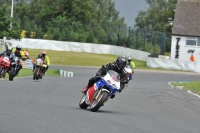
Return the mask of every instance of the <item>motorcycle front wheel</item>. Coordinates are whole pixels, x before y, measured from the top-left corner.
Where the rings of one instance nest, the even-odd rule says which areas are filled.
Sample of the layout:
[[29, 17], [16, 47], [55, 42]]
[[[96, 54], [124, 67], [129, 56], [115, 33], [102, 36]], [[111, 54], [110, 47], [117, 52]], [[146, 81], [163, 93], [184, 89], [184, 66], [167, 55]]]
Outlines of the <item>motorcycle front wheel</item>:
[[85, 109], [88, 107], [88, 106], [85, 101], [85, 94], [84, 94], [81, 99], [79, 103], [80, 108]]
[[3, 68], [0, 67], [0, 77], [1, 79], [2, 75]]
[[39, 78], [39, 68], [35, 68], [34, 71], [33, 80], [38, 80]]
[[9, 81], [13, 81], [15, 68], [13, 67], [11, 67], [9, 74]]
[[104, 104], [105, 100], [106, 102], [109, 96], [109, 93], [105, 91], [102, 91], [98, 98], [96, 100], [94, 96], [94, 98], [91, 106], [91, 111], [94, 112], [95, 112]]

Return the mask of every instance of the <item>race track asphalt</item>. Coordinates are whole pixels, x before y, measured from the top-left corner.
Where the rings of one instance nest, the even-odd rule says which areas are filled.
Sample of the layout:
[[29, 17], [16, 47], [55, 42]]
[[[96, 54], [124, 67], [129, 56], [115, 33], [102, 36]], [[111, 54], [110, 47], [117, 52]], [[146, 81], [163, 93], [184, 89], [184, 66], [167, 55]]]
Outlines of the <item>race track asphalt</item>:
[[57, 76], [44, 76], [40, 81], [33, 81], [31, 77], [13, 79], [15, 81], [0, 80], [0, 133], [95, 133], [175, 133], [200, 133], [200, 98], [190, 94], [185, 90], [175, 89], [168, 85], [169, 82], [174, 81], [194, 81], [199, 80], [200, 75], [196, 73], [164, 72], [136, 70], [133, 79], [123, 91], [122, 93], [118, 93], [114, 99], [110, 99], [96, 112], [92, 112], [88, 109], [80, 109], [78, 104], [82, 95], [81, 90], [87, 83], [90, 77], [94, 76], [98, 68], [86, 67], [58, 66], [52, 66], [50, 67], [74, 72], [74, 76], [73, 78]]

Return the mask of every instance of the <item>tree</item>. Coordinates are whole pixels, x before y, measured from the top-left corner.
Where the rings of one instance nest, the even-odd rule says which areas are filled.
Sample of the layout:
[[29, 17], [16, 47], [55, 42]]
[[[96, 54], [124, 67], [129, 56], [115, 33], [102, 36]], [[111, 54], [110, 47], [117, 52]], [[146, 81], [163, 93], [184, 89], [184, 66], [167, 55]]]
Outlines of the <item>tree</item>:
[[[122, 43], [122, 40], [127, 40], [127, 35], [126, 37], [127, 31], [126, 24], [124, 24], [124, 18], [119, 17], [119, 12], [115, 8], [115, 3], [111, 0], [14, 0], [14, 17], [17, 22], [19, 22], [21, 30], [23, 30], [23, 35], [27, 38], [40, 38], [57, 40], [70, 41], [86, 42], [93, 43], [107, 43], [118, 44]], [[35, 36], [30, 36], [31, 34], [36, 32]], [[8, 7], [11, 4], [7, 2]]]
[[12, 17], [11, 19], [9, 15], [8, 17], [8, 7], [6, 5], [2, 5], [4, 6], [0, 7], [0, 30], [1, 28], [0, 33], [0, 38], [7, 37], [9, 39], [20, 39], [20, 29], [18, 24]]
[[136, 20], [136, 24], [135, 25], [136, 27], [143, 28], [154, 31], [165, 32], [167, 37], [166, 46], [166, 51], [169, 52], [171, 48], [171, 38], [172, 28], [168, 21], [169, 18], [173, 19], [174, 17], [174, 12], [177, 1], [178, 0], [146, 0], [146, 3], [149, 4], [149, 9], [146, 11], [140, 11], [138, 14], [138, 15], [135, 20]]

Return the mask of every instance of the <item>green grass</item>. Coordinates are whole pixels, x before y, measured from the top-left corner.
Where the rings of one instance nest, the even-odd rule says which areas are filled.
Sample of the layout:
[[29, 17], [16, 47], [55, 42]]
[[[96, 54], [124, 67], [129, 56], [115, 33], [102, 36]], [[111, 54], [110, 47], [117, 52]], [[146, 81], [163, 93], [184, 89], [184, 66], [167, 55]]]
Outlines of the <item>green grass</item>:
[[176, 82], [175, 81], [174, 86], [184, 86], [184, 89], [187, 90], [191, 90], [195, 93], [200, 95], [200, 81], [195, 81], [193, 82]]
[[[61, 51], [46, 50], [48, 56], [49, 56], [51, 63], [52, 64], [61, 65], [65, 65], [82, 66], [97, 66], [99, 67], [103, 65], [108, 63], [113, 62], [115, 61], [117, 57], [116, 55], [102, 54], [85, 53], [81, 52], [77, 52]], [[38, 54], [42, 52], [42, 50], [38, 50], [30, 49], [29, 48], [30, 58], [36, 58]], [[145, 68], [146, 66], [146, 62], [144, 61], [134, 60], [133, 58], [133, 60], [135, 63], [137, 68]]]
[[[33, 74], [33, 73], [31, 69], [21, 69], [18, 75], [18, 76], [15, 77], [19, 77], [32, 76]], [[48, 76], [59, 76], [59, 72], [58, 74], [57, 69], [48, 69], [47, 73], [45, 74]], [[7, 72], [5, 78], [8, 78], [9, 76]]]
[[[117, 57], [118, 57], [117, 55], [103, 54], [86, 53], [82, 52], [61, 51], [46, 50], [48, 56], [49, 56], [51, 63], [51, 64], [60, 65], [78, 66], [93, 66], [100, 67], [108, 63], [116, 61]], [[146, 66], [146, 61], [142, 61], [134, 59], [133, 60], [136, 66], [136, 69], [156, 70], [164, 70], [166, 69], [158, 68], [157, 69], [151, 68]], [[29, 50], [30, 58], [36, 58], [38, 54], [39, 54], [44, 50], [32, 49], [27, 49]], [[175, 69], [174, 71], [176, 71]]]

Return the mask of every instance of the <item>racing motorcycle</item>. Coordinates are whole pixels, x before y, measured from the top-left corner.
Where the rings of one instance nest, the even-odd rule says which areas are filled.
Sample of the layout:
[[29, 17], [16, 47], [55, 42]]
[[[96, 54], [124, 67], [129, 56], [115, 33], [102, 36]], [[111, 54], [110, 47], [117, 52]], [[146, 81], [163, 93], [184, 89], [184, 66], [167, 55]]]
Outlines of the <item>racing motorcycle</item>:
[[80, 108], [85, 109], [89, 106], [90, 107], [92, 112], [96, 112], [100, 107], [104, 105], [104, 104], [109, 98], [111, 96], [117, 92], [119, 92], [120, 86], [120, 77], [118, 73], [112, 70], [108, 70], [107, 74], [103, 77], [100, 78], [97, 82], [92, 85], [82, 97], [79, 103]]
[[44, 74], [44, 71], [47, 66], [47, 64], [46, 66], [41, 58], [37, 58], [36, 60], [32, 60], [33, 66], [34, 64], [33, 76], [33, 80], [43, 79], [42, 78]]
[[4, 55], [0, 57], [0, 78], [4, 78], [6, 74], [9, 70], [10, 66], [10, 60], [9, 56], [5, 55]]
[[131, 67], [130, 65], [126, 65], [124, 69], [125, 69], [128, 81], [130, 81], [131, 77], [134, 72], [134, 71]]

